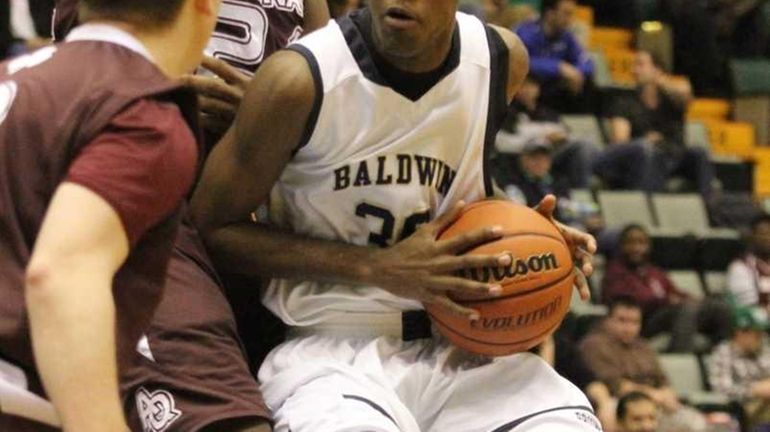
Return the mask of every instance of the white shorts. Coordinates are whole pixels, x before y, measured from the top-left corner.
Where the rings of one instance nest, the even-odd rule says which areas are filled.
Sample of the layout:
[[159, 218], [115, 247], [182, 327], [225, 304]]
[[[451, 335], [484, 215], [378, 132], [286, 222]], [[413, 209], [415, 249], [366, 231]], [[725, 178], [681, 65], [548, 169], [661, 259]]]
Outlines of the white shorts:
[[325, 334], [292, 338], [271, 352], [259, 371], [262, 391], [268, 406], [274, 412], [275, 432], [508, 432], [601, 432], [601, 427], [582, 392], [558, 374], [536, 355], [525, 353], [490, 360], [466, 353], [437, 338], [406, 342], [392, 336], [350, 338]]

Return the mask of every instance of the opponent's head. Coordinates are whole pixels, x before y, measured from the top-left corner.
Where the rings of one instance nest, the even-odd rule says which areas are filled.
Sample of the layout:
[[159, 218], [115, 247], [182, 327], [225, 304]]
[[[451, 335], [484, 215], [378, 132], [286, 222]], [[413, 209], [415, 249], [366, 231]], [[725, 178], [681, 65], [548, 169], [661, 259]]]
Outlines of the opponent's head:
[[190, 64], [189, 69], [192, 70], [201, 60], [203, 50], [215, 26], [221, 0], [82, 0], [80, 11], [81, 21], [106, 21], [123, 24], [135, 32], [147, 34], [162, 34], [168, 39], [169, 49], [185, 55], [185, 61]]
[[543, 22], [550, 33], [557, 34], [568, 31], [572, 24], [576, 10], [577, 4], [575, 0], [543, 0]]
[[606, 328], [610, 335], [625, 344], [630, 344], [636, 340], [641, 332], [642, 318], [642, 313], [640, 305], [634, 298], [627, 296], [619, 296], [611, 300], [609, 308], [609, 312], [605, 322]]
[[621, 256], [625, 262], [631, 266], [638, 266], [647, 262], [651, 249], [651, 242], [650, 237], [644, 228], [640, 225], [632, 224], [624, 228], [620, 236], [620, 249]]
[[[455, 15], [458, 5], [458, 0], [370, 0], [369, 5], [372, 17], [373, 35], [379, 52], [389, 60], [402, 60], [406, 64], [418, 64], [420, 59], [426, 57], [430, 59], [436, 55], [437, 48], [449, 46], [455, 26]], [[425, 72], [418, 70], [412, 70], [416, 72]]]
[[617, 418], [619, 427], [621, 432], [655, 432], [658, 428], [658, 408], [654, 401], [644, 393], [638, 392], [631, 392], [622, 397], [618, 402], [617, 409]]

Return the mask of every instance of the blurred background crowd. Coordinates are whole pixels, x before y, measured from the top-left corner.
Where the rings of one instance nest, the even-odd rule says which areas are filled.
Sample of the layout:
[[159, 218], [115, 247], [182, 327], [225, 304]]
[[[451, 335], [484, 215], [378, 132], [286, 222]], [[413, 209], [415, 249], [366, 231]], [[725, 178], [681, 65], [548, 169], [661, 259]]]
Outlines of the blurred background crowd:
[[[460, 0], [461, 9], [493, 24], [514, 29], [530, 52], [531, 71], [511, 108], [490, 163], [501, 195], [534, 206], [548, 193], [559, 196], [558, 218], [592, 232], [600, 241], [591, 303], [574, 302], [572, 313], [551, 340], [539, 349], [543, 357], [590, 396], [608, 432], [770, 430], [770, 343], [767, 337], [770, 302], [770, 29], [770, 0]], [[48, 44], [53, 0], [11, 0], [0, 2], [0, 57], [11, 57]], [[328, 0], [332, 16], [341, 16], [363, 4], [360, 0]]]

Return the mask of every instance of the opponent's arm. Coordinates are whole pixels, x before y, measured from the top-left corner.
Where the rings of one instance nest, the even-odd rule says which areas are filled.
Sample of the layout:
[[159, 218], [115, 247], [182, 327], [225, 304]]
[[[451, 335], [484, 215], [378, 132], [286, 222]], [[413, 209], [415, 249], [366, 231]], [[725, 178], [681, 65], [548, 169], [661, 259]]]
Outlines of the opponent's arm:
[[34, 248], [26, 276], [25, 295], [30, 321], [32, 341], [36, 362], [46, 390], [61, 418], [65, 431], [86, 431], [127, 430], [119, 398], [116, 366], [115, 313], [112, 292], [112, 279], [128, 254], [129, 243], [119, 216], [108, 203], [98, 195], [83, 187], [72, 183], [64, 183], [57, 190], [50, 204]]
[[316, 91], [307, 61], [298, 52], [284, 51], [275, 54], [263, 64], [249, 88], [233, 127], [216, 147], [207, 162], [192, 201], [192, 213], [212, 256], [221, 270], [232, 273], [266, 277], [281, 277], [358, 284], [374, 285], [403, 296], [443, 305], [458, 314], [473, 316], [475, 311], [455, 305], [446, 295], [446, 291], [496, 292], [500, 288], [452, 276], [458, 268], [506, 265], [511, 260], [509, 255], [456, 257], [459, 251], [500, 236], [497, 230], [485, 229], [448, 241], [436, 242], [437, 233], [459, 216], [460, 207], [422, 227], [410, 238], [387, 249], [377, 249], [295, 235], [249, 221], [251, 212], [266, 201], [271, 189], [296, 149], [308, 122]]
[[307, 34], [326, 25], [330, 19], [329, 7], [326, 0], [304, 0], [304, 23], [303, 34]]

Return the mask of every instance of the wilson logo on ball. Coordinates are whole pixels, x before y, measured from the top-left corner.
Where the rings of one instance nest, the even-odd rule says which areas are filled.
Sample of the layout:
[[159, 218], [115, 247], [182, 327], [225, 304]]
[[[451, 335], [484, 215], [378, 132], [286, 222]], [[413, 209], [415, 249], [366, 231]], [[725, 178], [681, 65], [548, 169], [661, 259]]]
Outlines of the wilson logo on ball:
[[491, 268], [487, 267], [478, 269], [463, 269], [458, 272], [458, 276], [485, 283], [491, 280], [498, 281], [519, 276], [525, 276], [532, 273], [540, 273], [560, 268], [556, 256], [551, 253], [547, 254], [534, 255], [524, 259], [513, 258], [511, 264], [504, 268]]
[[485, 318], [483, 317], [478, 320], [471, 323], [471, 327], [483, 330], [489, 331], [508, 330], [533, 325], [539, 322], [547, 319], [560, 309], [562, 301], [562, 297], [556, 297], [554, 300], [539, 308], [525, 313], [493, 318]]

